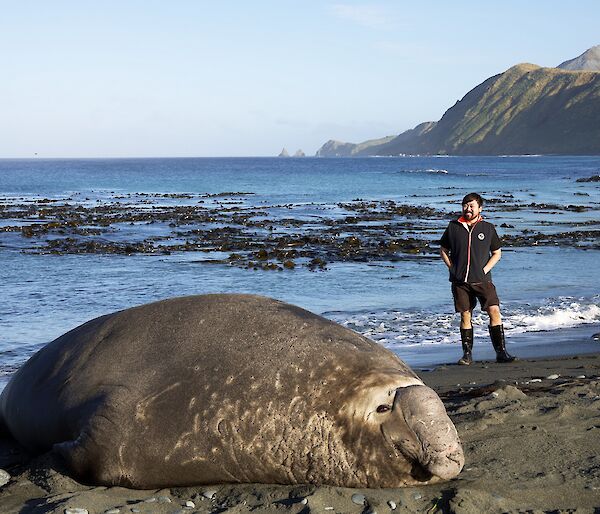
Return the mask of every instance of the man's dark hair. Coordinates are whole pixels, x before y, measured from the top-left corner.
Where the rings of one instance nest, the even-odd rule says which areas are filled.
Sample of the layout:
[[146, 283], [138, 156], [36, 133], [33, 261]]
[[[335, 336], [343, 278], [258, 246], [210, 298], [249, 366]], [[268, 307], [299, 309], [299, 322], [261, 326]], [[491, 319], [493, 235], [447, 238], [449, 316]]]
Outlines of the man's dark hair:
[[476, 200], [479, 206], [482, 207], [484, 202], [483, 198], [477, 193], [468, 193], [462, 200], [462, 205], [464, 205], [474, 200]]

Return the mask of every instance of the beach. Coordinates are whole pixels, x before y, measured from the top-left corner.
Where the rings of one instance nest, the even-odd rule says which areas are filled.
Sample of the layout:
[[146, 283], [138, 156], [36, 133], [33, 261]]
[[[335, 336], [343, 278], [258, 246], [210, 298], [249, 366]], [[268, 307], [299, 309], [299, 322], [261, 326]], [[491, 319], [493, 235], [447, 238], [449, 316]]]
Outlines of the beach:
[[326, 513], [407, 512], [448, 513], [517, 512], [592, 513], [600, 509], [600, 353], [558, 358], [523, 359], [511, 364], [498, 364], [492, 361], [478, 361], [468, 367], [451, 364], [440, 366], [434, 370], [417, 372], [423, 380], [439, 394], [458, 431], [465, 453], [465, 467], [457, 479], [433, 485], [395, 489], [352, 489], [312, 485], [228, 484], [142, 491], [116, 487], [99, 487], [79, 483], [68, 476], [60, 461], [48, 454], [32, 458], [27, 456], [9, 439], [1, 439], [0, 467], [10, 473], [10, 481], [0, 489], [0, 511], [4, 513], [64, 513], [69, 509], [85, 509], [89, 514], [138, 512], [142, 513], [217, 512], [237, 513], [252, 512]]
[[[388, 490], [356, 490], [313, 485], [228, 484], [144, 491], [77, 483], [53, 455], [27, 456], [9, 440], [0, 441], [0, 466], [11, 478], [0, 490], [0, 512], [62, 513], [299, 512], [379, 513], [386, 512], [597, 512], [600, 507], [600, 342], [600, 301], [597, 275], [599, 211], [598, 184], [578, 181], [597, 172], [598, 157], [537, 157], [412, 157], [389, 159], [290, 159], [173, 159], [0, 161], [0, 283], [4, 284], [0, 313], [0, 389], [29, 357], [53, 339], [93, 318], [130, 307], [177, 296], [216, 293], [249, 293], [272, 297], [308, 309], [378, 342], [408, 364], [440, 395], [462, 441], [467, 463], [457, 479], [435, 485]], [[496, 225], [504, 241], [503, 258], [494, 269], [494, 281], [500, 294], [508, 351], [521, 359], [509, 365], [496, 364], [487, 332], [487, 316], [477, 308], [474, 317], [476, 363], [469, 367], [453, 365], [461, 355], [457, 315], [453, 311], [447, 270], [439, 258], [439, 238], [448, 221], [454, 218], [463, 194], [478, 189], [487, 200], [485, 218]]]

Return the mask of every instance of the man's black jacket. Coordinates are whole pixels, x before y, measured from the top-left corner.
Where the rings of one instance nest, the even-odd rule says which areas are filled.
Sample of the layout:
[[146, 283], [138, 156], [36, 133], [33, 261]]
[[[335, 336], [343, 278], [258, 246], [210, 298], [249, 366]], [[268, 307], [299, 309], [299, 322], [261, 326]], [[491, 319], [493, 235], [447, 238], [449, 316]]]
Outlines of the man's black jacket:
[[493, 224], [481, 220], [469, 227], [462, 219], [450, 221], [440, 241], [440, 245], [449, 251], [452, 264], [449, 278], [450, 282], [461, 282], [476, 283], [492, 281], [491, 273], [485, 274], [482, 269], [488, 261], [492, 252], [501, 248], [501, 242]]

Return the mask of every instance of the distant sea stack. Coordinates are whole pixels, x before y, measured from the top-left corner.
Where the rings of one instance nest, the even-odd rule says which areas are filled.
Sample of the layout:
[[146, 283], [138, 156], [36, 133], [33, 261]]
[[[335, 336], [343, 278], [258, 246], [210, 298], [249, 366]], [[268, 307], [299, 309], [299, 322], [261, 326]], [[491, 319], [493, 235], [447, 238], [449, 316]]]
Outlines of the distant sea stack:
[[293, 157], [304, 157], [306, 156], [303, 150], [302, 149], [298, 149], [294, 154]]
[[[473, 89], [445, 113], [438, 122], [426, 122], [397, 136], [355, 144], [329, 140], [317, 152], [317, 156], [327, 157], [346, 156], [420, 154], [475, 155], [563, 154], [600, 154], [600, 71], [572, 71], [559, 68], [544, 68], [531, 64], [519, 64], [498, 75], [491, 77]], [[577, 58], [564, 64], [579, 61], [572, 66], [590, 66], [600, 47], [594, 47]]]
[[289, 154], [286, 148], [284, 147], [279, 154], [278, 157], [289, 157]]

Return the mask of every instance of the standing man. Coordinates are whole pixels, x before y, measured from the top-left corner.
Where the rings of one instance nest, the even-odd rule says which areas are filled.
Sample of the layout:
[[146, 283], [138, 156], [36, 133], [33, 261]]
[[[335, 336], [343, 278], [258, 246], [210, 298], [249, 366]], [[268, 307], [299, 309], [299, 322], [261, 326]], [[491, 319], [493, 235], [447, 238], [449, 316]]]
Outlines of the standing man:
[[449, 270], [452, 292], [454, 300], [455, 311], [461, 313], [461, 323], [460, 327], [463, 355], [457, 364], [469, 366], [472, 362], [473, 333], [472, 322], [472, 312], [476, 305], [478, 299], [482, 309], [488, 313], [490, 319], [489, 332], [496, 355], [497, 362], [504, 363], [513, 362], [515, 358], [507, 353], [498, 297], [491, 276], [491, 270], [501, 258], [501, 242], [496, 232], [494, 225], [483, 220], [481, 213], [484, 199], [477, 193], [469, 193], [462, 199], [462, 216], [458, 219], [450, 222], [440, 241], [442, 258]]

